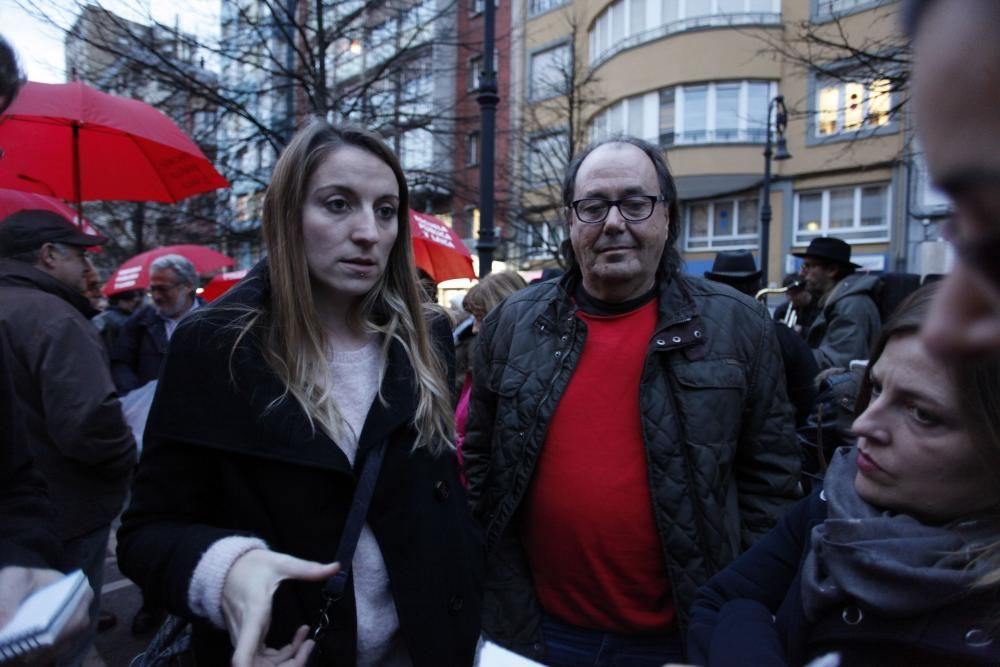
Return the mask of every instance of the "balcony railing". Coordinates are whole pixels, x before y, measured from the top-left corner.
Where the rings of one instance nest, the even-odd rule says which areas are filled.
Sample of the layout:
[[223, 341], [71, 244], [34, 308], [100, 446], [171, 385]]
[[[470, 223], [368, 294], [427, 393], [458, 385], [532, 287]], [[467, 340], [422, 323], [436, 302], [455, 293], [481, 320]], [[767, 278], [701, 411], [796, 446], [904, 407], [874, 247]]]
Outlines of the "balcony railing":
[[[671, 35], [708, 27], [723, 27], [753, 25], [781, 25], [781, 16], [780, 12], [745, 12], [736, 14], [707, 15], [687, 18], [660, 25], [650, 29], [630, 35], [624, 39], [615, 42], [599, 52], [590, 54], [590, 65], [595, 69], [617, 54], [645, 43], [652, 42]], [[601, 24], [601, 17], [596, 23]]]

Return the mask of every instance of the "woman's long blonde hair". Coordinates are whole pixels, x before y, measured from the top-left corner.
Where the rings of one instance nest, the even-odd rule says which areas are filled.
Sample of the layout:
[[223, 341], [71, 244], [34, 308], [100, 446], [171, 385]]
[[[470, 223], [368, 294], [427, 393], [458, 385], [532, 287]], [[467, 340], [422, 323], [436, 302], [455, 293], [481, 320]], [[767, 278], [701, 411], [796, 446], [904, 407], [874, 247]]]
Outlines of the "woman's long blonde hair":
[[374, 134], [359, 128], [333, 126], [317, 119], [295, 135], [277, 162], [263, 202], [262, 227], [268, 250], [270, 298], [244, 328], [244, 334], [255, 328], [266, 359], [284, 385], [286, 393], [295, 397], [315, 428], [316, 422], [332, 438], [343, 432], [344, 421], [334, 401], [327, 356], [328, 342], [314, 299], [304, 248], [302, 214], [310, 178], [330, 152], [342, 146], [353, 146], [369, 152], [391, 168], [399, 185], [398, 236], [391, 250], [385, 272], [372, 290], [363, 298], [354, 313], [371, 332], [381, 334], [382, 344], [379, 368], [379, 385], [384, 377], [389, 348], [394, 341], [402, 347], [413, 368], [418, 396], [414, 425], [418, 433], [414, 448], [426, 447], [435, 455], [453, 446], [453, 421], [444, 360], [432, 347], [418, 285], [411, 243], [407, 184], [401, 167], [394, 153]]

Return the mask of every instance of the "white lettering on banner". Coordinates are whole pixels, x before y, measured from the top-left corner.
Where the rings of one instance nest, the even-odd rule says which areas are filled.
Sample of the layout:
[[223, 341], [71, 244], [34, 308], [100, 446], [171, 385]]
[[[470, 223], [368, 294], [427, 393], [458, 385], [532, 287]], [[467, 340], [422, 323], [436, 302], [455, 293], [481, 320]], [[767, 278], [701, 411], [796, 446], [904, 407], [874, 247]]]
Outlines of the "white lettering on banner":
[[440, 224], [426, 220], [420, 217], [416, 217], [418, 226], [423, 234], [427, 236], [430, 240], [447, 247], [454, 249], [456, 248], [449, 233], [447, 228], [443, 228]]
[[142, 270], [141, 266], [123, 268], [119, 271], [115, 278], [113, 289], [119, 289], [131, 287], [135, 285]]

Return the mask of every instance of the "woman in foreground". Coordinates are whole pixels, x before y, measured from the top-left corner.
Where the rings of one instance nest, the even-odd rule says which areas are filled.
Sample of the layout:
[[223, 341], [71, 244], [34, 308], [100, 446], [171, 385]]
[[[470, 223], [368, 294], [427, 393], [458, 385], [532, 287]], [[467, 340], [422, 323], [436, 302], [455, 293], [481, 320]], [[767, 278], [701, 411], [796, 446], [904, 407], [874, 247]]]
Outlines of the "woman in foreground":
[[704, 587], [694, 603], [688, 637], [691, 662], [712, 665], [799, 665], [826, 655], [823, 665], [955, 665], [1000, 663], [1000, 407], [1000, 364], [996, 357], [947, 366], [929, 355], [916, 333], [928, 311], [935, 286], [916, 291], [883, 327], [858, 399], [866, 408], [852, 426], [858, 437], [857, 448], [838, 450], [824, 480], [824, 487], [792, 509], [767, 536]]
[[[420, 300], [409, 235], [407, 187], [397, 158], [374, 134], [315, 122], [295, 136], [277, 163], [264, 201], [263, 230], [269, 253], [229, 295], [185, 321], [173, 337], [145, 434], [146, 448], [118, 541], [119, 566], [149, 596], [193, 622], [193, 649], [198, 665], [388, 665], [470, 665], [478, 635], [482, 551], [479, 534], [468, 516], [453, 449], [448, 373], [451, 337], [446, 318], [428, 319]], [[382, 442], [385, 448], [364, 524], [350, 563], [334, 563], [362, 466]], [[331, 604], [325, 629], [307, 641], [307, 630], [320, 624], [324, 583], [345, 565], [352, 565], [342, 597]]]

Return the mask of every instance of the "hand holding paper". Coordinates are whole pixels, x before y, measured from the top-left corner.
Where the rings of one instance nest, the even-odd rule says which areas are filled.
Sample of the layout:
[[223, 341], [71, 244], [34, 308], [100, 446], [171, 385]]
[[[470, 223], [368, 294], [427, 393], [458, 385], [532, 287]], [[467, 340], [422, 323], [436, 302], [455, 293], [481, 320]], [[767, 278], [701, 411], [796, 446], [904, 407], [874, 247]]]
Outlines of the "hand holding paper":
[[83, 573], [78, 570], [68, 575], [49, 569], [8, 566], [0, 570], [0, 663], [19, 657], [43, 652], [47, 655], [54, 655], [65, 645], [67, 640], [87, 626], [88, 608], [94, 594]]

